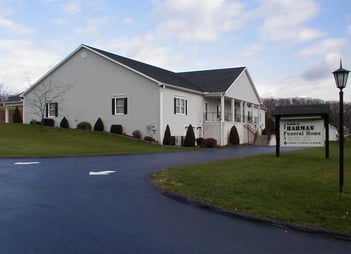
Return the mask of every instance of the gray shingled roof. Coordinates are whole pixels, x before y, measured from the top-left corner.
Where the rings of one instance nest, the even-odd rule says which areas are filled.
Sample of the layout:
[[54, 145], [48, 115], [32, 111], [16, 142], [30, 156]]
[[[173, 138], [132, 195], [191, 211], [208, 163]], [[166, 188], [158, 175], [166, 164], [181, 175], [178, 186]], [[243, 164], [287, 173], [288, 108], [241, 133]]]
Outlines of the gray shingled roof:
[[84, 46], [93, 50], [109, 58], [129, 67], [154, 79], [166, 84], [174, 85], [180, 87], [202, 92], [225, 92], [245, 68], [245, 67], [222, 69], [185, 72], [177, 73], [167, 70], [151, 65], [121, 56], [99, 49], [85, 45]]
[[21, 104], [23, 103], [21, 95], [23, 94], [18, 94], [16, 95], [10, 95], [7, 99], [5, 103], [8, 105], [14, 105]]
[[188, 72], [182, 72], [177, 74], [182, 77], [201, 87], [202, 90], [206, 92], [225, 92], [245, 68], [246, 67], [240, 67], [236, 68], [221, 69], [213, 70], [196, 71]]

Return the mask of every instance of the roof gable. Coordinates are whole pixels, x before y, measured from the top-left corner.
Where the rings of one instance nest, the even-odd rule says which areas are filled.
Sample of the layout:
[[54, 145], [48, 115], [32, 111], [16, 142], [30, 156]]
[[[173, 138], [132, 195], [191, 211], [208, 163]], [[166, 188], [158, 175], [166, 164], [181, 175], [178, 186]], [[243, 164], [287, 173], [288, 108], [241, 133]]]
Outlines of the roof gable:
[[228, 88], [229, 88], [242, 72], [246, 67], [239, 67], [237, 68], [218, 69], [212, 70], [195, 71], [189, 72], [181, 72], [177, 74], [190, 81], [200, 87], [205, 92], [226, 92]]
[[237, 76], [237, 77], [230, 87], [226, 90], [226, 94], [236, 98], [254, 103], [258, 103], [261, 104], [261, 100], [259, 96], [255, 86], [246, 68]]

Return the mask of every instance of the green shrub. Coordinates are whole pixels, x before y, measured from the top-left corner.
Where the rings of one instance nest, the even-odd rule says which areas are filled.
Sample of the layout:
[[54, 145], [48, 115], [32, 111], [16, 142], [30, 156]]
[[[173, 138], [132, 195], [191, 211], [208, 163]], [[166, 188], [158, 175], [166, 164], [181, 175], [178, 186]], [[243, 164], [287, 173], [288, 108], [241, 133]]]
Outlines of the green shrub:
[[199, 146], [203, 146], [204, 138], [197, 138], [196, 141], [197, 145]]
[[50, 118], [43, 118], [41, 124], [44, 126], [53, 127], [55, 126], [55, 122], [54, 119]]
[[170, 130], [169, 125], [167, 125], [165, 131], [163, 141], [163, 145], [172, 145], [172, 138]]
[[123, 129], [122, 125], [118, 124], [119, 125], [111, 125], [110, 132], [116, 134], [122, 135], [123, 133]]
[[145, 136], [144, 139], [145, 141], [154, 142], [155, 142], [155, 139], [153, 137], [149, 136]]
[[217, 146], [217, 140], [213, 138], [207, 138], [203, 140], [203, 145], [204, 147], [213, 148]]
[[268, 135], [269, 134], [267, 128], [266, 128], [262, 130], [262, 135]]
[[18, 107], [16, 107], [13, 114], [13, 122], [16, 123], [22, 123], [23, 121], [22, 116]]
[[140, 131], [139, 130], [135, 130], [132, 132], [132, 136], [137, 139], [141, 139], [141, 135], [142, 136]]
[[30, 122], [31, 125], [40, 125], [38, 126], [42, 125], [42, 122], [40, 121], [38, 121], [34, 119], [33, 118]]
[[190, 124], [187, 130], [187, 131], [184, 141], [184, 146], [187, 147], [194, 147], [195, 145], [195, 136], [193, 128], [191, 124]]
[[78, 123], [77, 128], [77, 129], [86, 130], [92, 130], [92, 127], [90, 123], [88, 122], [83, 121], [83, 122]]
[[231, 128], [230, 132], [229, 141], [229, 143], [235, 145], [239, 145], [240, 143], [238, 132], [236, 127], [235, 125]]
[[175, 146], [176, 142], [175, 144], [176, 138], [175, 136], [171, 136], [171, 143], [170, 144], [171, 146]]
[[69, 128], [69, 124], [67, 119], [65, 118], [67, 117], [63, 117], [63, 118], [60, 123], [60, 127], [63, 128], [68, 129]]
[[94, 131], [100, 131], [100, 132], [104, 131], [104, 125], [100, 117], [99, 117], [96, 122], [94, 126]]

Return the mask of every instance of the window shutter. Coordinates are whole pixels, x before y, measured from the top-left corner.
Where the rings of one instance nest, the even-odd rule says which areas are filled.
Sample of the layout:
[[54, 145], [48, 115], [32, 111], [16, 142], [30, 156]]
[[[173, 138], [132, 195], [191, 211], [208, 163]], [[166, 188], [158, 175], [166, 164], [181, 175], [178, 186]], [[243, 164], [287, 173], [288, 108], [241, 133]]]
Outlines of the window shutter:
[[185, 100], [185, 115], [187, 115], [187, 100]]
[[58, 103], [55, 103], [55, 117], [58, 117]]
[[49, 105], [47, 102], [45, 105], [45, 116], [47, 119], [48, 115]]
[[127, 114], [128, 110], [127, 109], [128, 101], [127, 103], [128, 99], [126, 98], [124, 98], [124, 114]]
[[174, 98], [174, 114], [176, 114], [176, 98]]
[[115, 115], [115, 98], [112, 98], [112, 115]]

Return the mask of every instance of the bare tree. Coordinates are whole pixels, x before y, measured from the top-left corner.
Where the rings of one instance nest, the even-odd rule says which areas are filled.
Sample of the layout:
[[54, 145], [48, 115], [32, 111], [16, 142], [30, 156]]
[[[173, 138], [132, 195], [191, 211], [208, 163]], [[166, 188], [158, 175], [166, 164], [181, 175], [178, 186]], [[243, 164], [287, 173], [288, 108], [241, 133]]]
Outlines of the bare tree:
[[53, 80], [48, 80], [33, 88], [32, 94], [27, 102], [28, 106], [32, 107], [34, 114], [38, 116], [41, 120], [46, 117], [47, 107], [48, 103], [56, 102], [57, 103], [62, 102], [64, 94], [68, 91], [68, 86], [57, 82]]
[[[314, 98], [262, 98], [262, 102], [267, 110], [266, 115], [267, 115], [266, 122], [266, 128], [270, 129], [274, 128], [273, 123], [274, 120], [273, 113], [276, 106], [289, 105], [299, 105], [322, 104], [327, 104], [329, 107], [329, 123], [333, 125], [338, 127], [339, 123], [339, 101], [324, 101], [320, 99]], [[344, 123], [347, 128], [351, 129], [351, 102], [349, 102], [344, 104]]]

